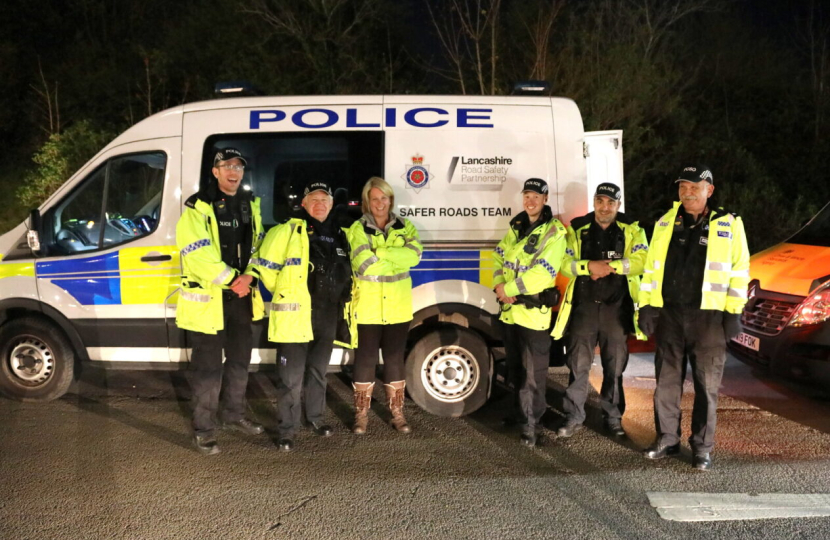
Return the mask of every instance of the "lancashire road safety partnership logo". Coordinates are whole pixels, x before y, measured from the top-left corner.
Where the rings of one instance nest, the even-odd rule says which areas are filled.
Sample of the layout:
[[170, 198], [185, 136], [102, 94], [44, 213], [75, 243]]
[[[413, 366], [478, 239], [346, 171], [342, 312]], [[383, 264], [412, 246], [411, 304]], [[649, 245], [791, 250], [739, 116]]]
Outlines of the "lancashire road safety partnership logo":
[[429, 171], [429, 165], [423, 165], [424, 157], [418, 154], [411, 157], [411, 164], [406, 164], [405, 172], [402, 176], [406, 181], [406, 188], [413, 189], [418, 193], [421, 189], [428, 188], [428, 184], [431, 178]]

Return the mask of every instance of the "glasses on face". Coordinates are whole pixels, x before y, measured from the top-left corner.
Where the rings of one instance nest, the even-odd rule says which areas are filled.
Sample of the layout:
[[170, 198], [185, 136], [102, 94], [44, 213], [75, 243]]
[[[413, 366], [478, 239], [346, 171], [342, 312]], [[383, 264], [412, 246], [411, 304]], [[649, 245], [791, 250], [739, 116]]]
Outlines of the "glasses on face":
[[234, 164], [223, 164], [225, 165], [220, 165], [217, 167], [232, 171], [239, 172], [243, 172], [245, 168], [245, 166], [244, 165]]

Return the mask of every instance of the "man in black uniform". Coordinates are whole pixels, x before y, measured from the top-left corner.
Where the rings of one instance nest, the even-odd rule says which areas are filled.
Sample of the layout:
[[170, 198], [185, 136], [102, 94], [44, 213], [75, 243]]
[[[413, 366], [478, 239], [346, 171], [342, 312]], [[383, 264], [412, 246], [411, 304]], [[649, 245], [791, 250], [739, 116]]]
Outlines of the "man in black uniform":
[[603, 373], [600, 400], [606, 429], [616, 436], [625, 436], [621, 421], [625, 408], [622, 375], [628, 361], [627, 334], [635, 332], [634, 309], [647, 252], [645, 231], [619, 211], [622, 193], [619, 187], [609, 182], [598, 185], [594, 198], [595, 211], [573, 220], [568, 228], [568, 247], [561, 271], [571, 279], [566, 292], [566, 299], [559, 313], [553, 335], [558, 340], [567, 327], [567, 361], [570, 372], [570, 382], [562, 402], [567, 418], [556, 434], [561, 437], [569, 437], [581, 428], [586, 416], [584, 407], [588, 394], [589, 378], [595, 347], [599, 344]]
[[[308, 273], [306, 283], [311, 299], [311, 340], [306, 342], [278, 342], [278, 370], [280, 381], [278, 395], [280, 416], [278, 445], [282, 451], [291, 451], [294, 446], [294, 435], [301, 422], [301, 394], [305, 395], [306, 418], [317, 436], [331, 436], [334, 429], [323, 421], [326, 403], [326, 375], [335, 340], [346, 340], [340, 332], [344, 331], [343, 308], [350, 298], [352, 281], [349, 243], [337, 217], [332, 213], [333, 200], [331, 187], [324, 181], [311, 182], [305, 189], [300, 215], [279, 227], [298, 227], [304, 220], [308, 243]], [[268, 260], [284, 260], [286, 253], [292, 249], [291, 243], [300, 242], [297, 234], [285, 235], [275, 229], [265, 241], [262, 252], [263, 257]]]
[[[194, 406], [193, 416], [194, 444], [201, 453], [214, 454], [220, 452], [214, 434], [218, 414], [220, 427], [254, 435], [262, 433], [262, 426], [247, 419], [245, 398], [252, 347], [251, 319], [263, 317], [254, 275], [246, 272], [251, 254], [261, 241], [261, 223], [258, 200], [247, 190], [238, 191], [247, 161], [236, 148], [224, 148], [215, 153], [210, 184], [186, 201], [184, 213], [177, 226], [177, 241], [182, 251], [183, 287], [177, 313], [177, 325], [190, 331], [188, 337], [192, 349], [191, 362], [191, 382]], [[220, 389], [222, 406], [219, 414]], [[258, 306], [255, 318], [254, 303]]]

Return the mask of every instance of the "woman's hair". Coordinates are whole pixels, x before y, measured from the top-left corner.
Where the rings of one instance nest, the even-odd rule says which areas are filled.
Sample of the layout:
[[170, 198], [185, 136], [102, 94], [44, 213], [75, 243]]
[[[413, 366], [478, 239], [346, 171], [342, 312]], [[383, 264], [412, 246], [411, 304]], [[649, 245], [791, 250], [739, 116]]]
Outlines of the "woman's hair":
[[393, 189], [383, 178], [377, 177], [371, 177], [365, 185], [362, 191], [362, 211], [365, 215], [371, 213], [369, 198], [370, 191], [374, 188], [378, 189], [390, 199], [390, 213], [394, 207], [395, 198]]

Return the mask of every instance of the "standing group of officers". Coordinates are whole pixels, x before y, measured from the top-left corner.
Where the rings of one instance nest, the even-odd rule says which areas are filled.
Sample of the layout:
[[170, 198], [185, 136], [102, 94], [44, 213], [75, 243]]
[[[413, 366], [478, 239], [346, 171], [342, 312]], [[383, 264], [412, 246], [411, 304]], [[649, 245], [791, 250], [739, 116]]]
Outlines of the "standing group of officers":
[[[682, 386], [689, 361], [695, 392], [690, 441], [695, 469], [711, 469], [718, 393], [726, 357], [726, 342], [740, 332], [740, 314], [747, 300], [749, 256], [743, 223], [738, 215], [710, 206], [715, 181], [708, 166], [685, 167], [677, 179], [679, 200], [655, 225], [650, 245], [642, 228], [619, 211], [622, 193], [618, 185], [600, 183], [593, 197], [594, 211], [563, 226], [547, 205], [548, 187], [544, 179], [528, 178], [522, 189], [523, 208], [494, 252], [494, 283], [503, 325], [508, 378], [517, 391], [508, 420], [522, 424], [521, 443], [534, 447], [542, 427], [551, 339], [565, 339], [570, 376], [563, 403], [565, 417], [556, 433], [569, 438], [583, 426], [594, 349], [599, 346], [603, 375], [599, 398], [606, 430], [622, 437], [625, 402], [622, 375], [628, 360], [627, 336], [656, 336], [654, 407], [657, 439], [644, 453], [651, 460], [680, 452]], [[266, 316], [259, 283], [272, 294], [267, 338], [277, 344], [279, 449], [290, 452], [302, 419], [303, 401], [307, 423], [316, 434], [329, 437], [334, 430], [324, 422], [326, 371], [334, 344], [356, 348], [354, 372], [354, 434], [365, 434], [380, 351], [384, 359], [383, 383], [392, 426], [401, 434], [412, 431], [403, 414], [405, 390], [404, 349], [413, 305], [409, 270], [420, 262], [422, 247], [414, 225], [394, 213], [394, 191], [383, 179], [374, 177], [363, 187], [362, 218], [348, 225], [333, 207], [332, 187], [323, 181], [312, 182], [305, 188], [301, 213], [263, 234], [258, 199], [240, 187], [247, 161], [237, 149], [224, 147], [214, 155], [213, 182], [187, 200], [177, 231], [183, 274], [176, 324], [189, 332], [192, 345], [193, 431], [195, 448], [205, 454], [219, 453], [215, 432], [219, 427], [258, 435], [264, 428], [246, 417], [245, 393], [252, 347], [251, 321]], [[570, 278], [561, 305], [556, 282], [559, 273]]]

